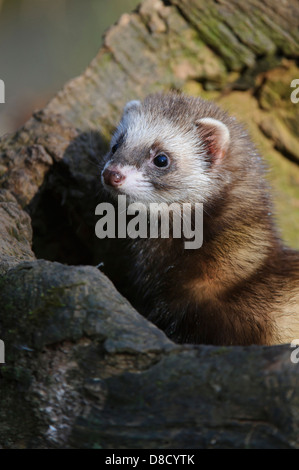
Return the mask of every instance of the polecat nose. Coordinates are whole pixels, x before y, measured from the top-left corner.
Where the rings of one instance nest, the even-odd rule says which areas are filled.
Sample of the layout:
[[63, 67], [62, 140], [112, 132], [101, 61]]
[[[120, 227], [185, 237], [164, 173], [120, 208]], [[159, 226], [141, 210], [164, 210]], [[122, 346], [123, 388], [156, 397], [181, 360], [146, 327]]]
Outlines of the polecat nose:
[[113, 170], [106, 168], [103, 173], [103, 177], [105, 184], [112, 186], [117, 186], [121, 184], [125, 178], [125, 176], [121, 173], [119, 171]]

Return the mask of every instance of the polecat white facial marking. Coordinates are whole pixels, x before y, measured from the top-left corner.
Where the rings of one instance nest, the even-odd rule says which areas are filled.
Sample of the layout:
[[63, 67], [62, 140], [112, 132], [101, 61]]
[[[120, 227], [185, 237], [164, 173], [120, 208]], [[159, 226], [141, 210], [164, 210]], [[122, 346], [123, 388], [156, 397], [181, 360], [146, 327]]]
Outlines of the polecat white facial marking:
[[130, 202], [204, 203], [203, 244], [199, 250], [184, 250], [183, 239], [138, 239], [129, 242], [131, 261], [130, 278], [136, 294], [135, 307], [177, 342], [232, 345], [267, 344], [290, 342], [299, 336], [299, 253], [284, 247], [277, 234], [271, 214], [272, 208], [261, 159], [247, 134], [241, 126], [213, 103], [173, 93], [148, 96], [143, 103], [136, 101], [127, 104], [119, 125], [112, 139], [110, 151], [106, 156], [102, 179], [105, 188], [114, 195], [125, 194]]

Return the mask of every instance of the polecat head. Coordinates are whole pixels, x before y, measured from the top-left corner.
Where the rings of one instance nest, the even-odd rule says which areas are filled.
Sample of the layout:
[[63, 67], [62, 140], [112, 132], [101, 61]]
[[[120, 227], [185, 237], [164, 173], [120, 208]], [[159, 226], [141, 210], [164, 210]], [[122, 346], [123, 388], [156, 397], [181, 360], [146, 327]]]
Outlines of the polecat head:
[[131, 101], [126, 105], [119, 125], [111, 141], [110, 151], [106, 156], [106, 163], [102, 172], [102, 184], [114, 195], [125, 194], [130, 202], [155, 203], [190, 202], [206, 202], [215, 192], [215, 187], [224, 177], [229, 184], [229, 173], [222, 170], [230, 148], [231, 138], [228, 124], [234, 125], [234, 120], [211, 102], [174, 93], [149, 95], [143, 102]]

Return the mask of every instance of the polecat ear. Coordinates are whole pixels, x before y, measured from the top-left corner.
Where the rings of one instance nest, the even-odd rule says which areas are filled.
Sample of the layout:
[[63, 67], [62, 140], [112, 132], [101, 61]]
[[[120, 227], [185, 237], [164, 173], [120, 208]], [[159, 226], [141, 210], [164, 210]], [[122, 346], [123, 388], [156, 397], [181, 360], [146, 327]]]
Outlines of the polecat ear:
[[224, 157], [227, 151], [229, 145], [230, 139], [230, 134], [228, 129], [226, 125], [220, 121], [213, 118], [203, 118], [196, 121], [196, 125], [198, 128], [200, 138], [206, 146], [208, 153], [215, 164], [220, 163]]
[[123, 115], [125, 115], [130, 111], [134, 109], [138, 109], [141, 105], [141, 102], [138, 100], [132, 100], [127, 103], [124, 108]]

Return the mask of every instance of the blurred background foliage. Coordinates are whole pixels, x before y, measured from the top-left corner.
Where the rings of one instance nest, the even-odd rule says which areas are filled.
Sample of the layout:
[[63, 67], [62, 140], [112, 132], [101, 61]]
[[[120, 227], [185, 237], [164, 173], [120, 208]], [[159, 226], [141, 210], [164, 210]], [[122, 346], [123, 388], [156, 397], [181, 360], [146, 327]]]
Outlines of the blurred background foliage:
[[5, 83], [5, 104], [0, 104], [0, 136], [6, 133], [14, 131], [26, 121], [35, 109], [42, 108], [47, 102], [69, 79], [81, 74], [88, 64], [94, 57], [101, 46], [103, 34], [107, 28], [115, 23], [122, 13], [132, 11], [138, 4], [139, 0], [0, 0], [0, 77]]

